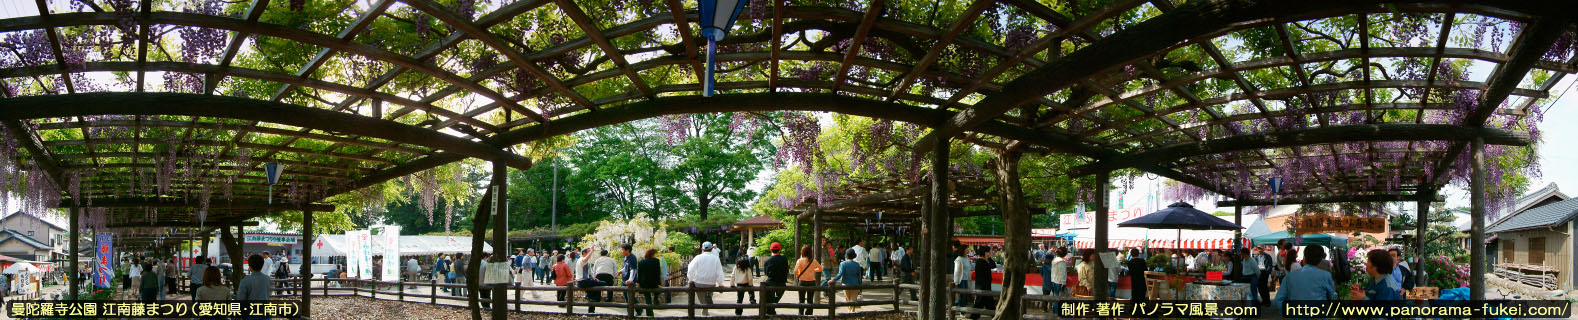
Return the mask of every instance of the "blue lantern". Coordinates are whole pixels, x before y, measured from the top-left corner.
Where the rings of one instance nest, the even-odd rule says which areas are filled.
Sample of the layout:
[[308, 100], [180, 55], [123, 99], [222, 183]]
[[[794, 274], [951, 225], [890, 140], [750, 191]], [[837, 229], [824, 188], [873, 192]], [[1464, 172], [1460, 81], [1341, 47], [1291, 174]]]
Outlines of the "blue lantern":
[[715, 83], [714, 77], [717, 42], [723, 39], [736, 20], [748, 0], [699, 0], [699, 24], [701, 28], [701, 35], [708, 40], [707, 63], [706, 77], [704, 84], [703, 96], [709, 97], [713, 95]]
[[267, 182], [269, 186], [269, 196], [268, 200], [271, 205], [272, 203], [272, 188], [277, 182], [283, 170], [283, 166], [280, 163], [274, 162], [264, 164], [264, 166]]

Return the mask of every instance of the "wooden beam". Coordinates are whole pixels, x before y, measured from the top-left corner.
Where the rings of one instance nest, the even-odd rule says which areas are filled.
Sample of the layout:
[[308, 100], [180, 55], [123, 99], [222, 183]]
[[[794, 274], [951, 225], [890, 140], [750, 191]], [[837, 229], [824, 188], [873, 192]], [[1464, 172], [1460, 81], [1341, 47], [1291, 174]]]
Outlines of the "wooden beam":
[[[1297, 16], [1320, 12], [1360, 11], [1398, 1], [1382, 0], [1360, 0], [1309, 2], [1229, 0], [1213, 1], [1191, 1], [1173, 10], [1127, 28], [1057, 60], [1053, 61], [1009, 82], [1001, 92], [990, 95], [956, 115], [940, 128], [929, 133], [914, 144], [916, 153], [926, 153], [937, 138], [957, 135], [1023, 104], [1035, 101], [1045, 95], [1097, 74], [1114, 71], [1123, 66], [1146, 57], [1157, 54], [1186, 41], [1231, 30], [1246, 22]], [[1559, 12], [1530, 2], [1529, 1], [1477, 1], [1478, 4], [1523, 12]], [[1564, 4], [1570, 9], [1573, 4]]]
[[46, 149], [38, 138], [17, 119], [0, 119], [0, 125], [4, 126], [7, 134], [18, 141], [32, 157], [35, 163], [46, 173], [57, 188], [65, 189], [68, 185], [58, 159]]
[[[1391, 194], [1387, 195], [1350, 195], [1279, 199], [1274, 202], [1278, 205], [1305, 204], [1348, 203], [1393, 202], [1401, 202], [1420, 201], [1420, 195], [1410, 194]], [[1273, 200], [1255, 199], [1242, 199], [1238, 200], [1231, 200], [1217, 201], [1215, 206], [1222, 207], [1247, 206], [1268, 206], [1273, 204]], [[1445, 196], [1436, 195], [1430, 198], [1435, 202], [1445, 202]]]
[[[442, 21], [456, 30], [476, 39], [532, 74], [570, 100], [582, 106], [589, 106], [590, 102], [586, 98], [564, 84], [552, 74], [533, 63], [521, 51], [516, 49], [501, 37], [484, 29], [467, 18], [462, 18], [430, 0], [404, 0], [407, 4]], [[529, 110], [510, 99], [473, 81], [456, 77], [461, 83], [452, 80], [447, 82], [461, 84], [463, 88], [484, 95], [510, 109], [542, 122], [549, 120], [544, 115], [536, 111]]]
[[[1525, 27], [1514, 47], [1509, 50], [1509, 54], [1512, 58], [1506, 63], [1499, 65], [1493, 72], [1485, 90], [1481, 92], [1476, 107], [1463, 119], [1462, 126], [1482, 126], [1491, 113], [1497, 110], [1509, 95], [1513, 92], [1532, 67], [1534, 61], [1539, 61], [1548, 50], [1559, 35], [1564, 32], [1570, 24], [1568, 17], [1534, 21]], [[1444, 185], [1451, 170], [1447, 170], [1467, 148], [1469, 143], [1455, 143], [1448, 151], [1433, 167], [1432, 176], [1428, 177], [1428, 184], [1438, 186]]]
[[[920, 74], [931, 66], [939, 58], [942, 51], [947, 48], [954, 39], [965, 30], [972, 26], [974, 21], [979, 17], [981, 12], [990, 7], [996, 5], [997, 0], [974, 0], [971, 4], [945, 32], [941, 37], [914, 66], [909, 72], [905, 73], [898, 84], [887, 97], [887, 101], [892, 101], [899, 93], [906, 92]], [[1004, 64], [1017, 64], [1017, 61], [1008, 61]]]
[[254, 120], [358, 135], [414, 144], [435, 149], [445, 150], [483, 159], [505, 161], [513, 167], [530, 168], [530, 160], [497, 147], [392, 121], [282, 103], [243, 98], [190, 94], [162, 93], [82, 93], [84, 94], [25, 97], [5, 99], [6, 107], [0, 109], [0, 119], [19, 119], [114, 114], [145, 115], [180, 115]]
[[[193, 221], [180, 221], [178, 222], [161, 222], [149, 224], [139, 224], [134, 222], [116, 223], [106, 225], [106, 228], [141, 228], [146, 227], [177, 228], [188, 227], [186, 228], [196, 227]], [[250, 226], [255, 227], [261, 224], [256, 221], [226, 222], [206, 221], [205, 226]]]
[[1317, 144], [1359, 141], [1435, 141], [1439, 140], [1468, 141], [1481, 136], [1490, 144], [1525, 146], [1531, 143], [1528, 134], [1524, 132], [1513, 132], [1492, 128], [1479, 128], [1440, 124], [1420, 124], [1398, 123], [1396, 124], [1348, 125], [1272, 132], [1248, 135], [1240, 135], [1200, 142], [1174, 145], [1075, 167], [1068, 174], [1073, 177], [1080, 177], [1100, 172], [1133, 167], [1141, 164], [1158, 163], [1167, 163], [1188, 157], [1229, 152], [1291, 147]]
[[559, 9], [565, 13], [604, 53], [615, 65], [645, 97], [650, 98], [655, 97], [655, 94], [647, 83], [632, 69], [621, 51], [610, 43], [608, 39], [597, 26], [575, 2], [567, 0], [556, 0]]
[[[118, 198], [96, 200], [90, 205], [83, 205], [87, 208], [171, 208], [195, 207], [199, 205], [193, 200], [170, 198]], [[297, 210], [303, 208], [299, 205], [282, 203], [271, 204], [261, 201], [241, 201], [225, 202], [221, 200], [213, 203], [209, 210], [224, 211], [242, 209]], [[334, 206], [327, 204], [310, 204], [307, 208], [314, 210], [320, 210], [325, 211], [334, 210]], [[70, 204], [71, 198], [67, 197], [62, 199], [59, 205], [66, 206]]]
[[846, 51], [841, 63], [839, 71], [835, 74], [835, 79], [832, 91], [837, 92], [847, 78], [850, 70], [852, 66], [851, 63], [858, 55], [871, 29], [874, 25], [877, 18], [881, 16], [885, 8], [886, 0], [874, 0], [867, 5], [867, 9]]

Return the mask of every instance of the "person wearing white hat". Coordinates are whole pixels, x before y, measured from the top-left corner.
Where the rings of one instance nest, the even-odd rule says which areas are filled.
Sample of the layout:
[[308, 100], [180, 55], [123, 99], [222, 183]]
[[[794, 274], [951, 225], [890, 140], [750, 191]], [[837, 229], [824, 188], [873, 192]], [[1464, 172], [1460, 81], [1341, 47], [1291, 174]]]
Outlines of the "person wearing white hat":
[[[720, 259], [714, 251], [714, 245], [710, 242], [704, 242], [701, 247], [703, 252], [692, 259], [687, 268], [687, 274], [693, 284], [698, 288], [713, 288], [723, 281], [723, 268]], [[698, 295], [698, 299], [703, 304], [709, 305], [713, 304], [712, 293]], [[703, 315], [710, 315], [709, 309], [703, 309]]]

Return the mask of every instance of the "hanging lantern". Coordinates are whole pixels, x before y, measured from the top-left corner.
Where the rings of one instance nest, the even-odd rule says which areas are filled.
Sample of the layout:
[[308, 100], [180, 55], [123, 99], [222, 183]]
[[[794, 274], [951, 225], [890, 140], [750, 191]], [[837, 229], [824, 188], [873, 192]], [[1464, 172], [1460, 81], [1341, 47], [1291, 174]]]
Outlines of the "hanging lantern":
[[267, 182], [269, 186], [269, 193], [268, 200], [269, 204], [272, 204], [272, 187], [277, 184], [279, 178], [283, 170], [283, 166], [280, 163], [274, 162], [264, 164]]
[[701, 28], [701, 35], [708, 40], [707, 60], [703, 96], [709, 97], [713, 95], [715, 83], [714, 74], [716, 67], [715, 59], [717, 42], [723, 39], [736, 20], [748, 0], [698, 0], [699, 16], [698, 24]]
[[1271, 190], [1273, 194], [1273, 206], [1276, 206], [1277, 201], [1279, 197], [1280, 190], [1283, 182], [1283, 178], [1279, 177], [1273, 177], [1268, 179], [1268, 183]]

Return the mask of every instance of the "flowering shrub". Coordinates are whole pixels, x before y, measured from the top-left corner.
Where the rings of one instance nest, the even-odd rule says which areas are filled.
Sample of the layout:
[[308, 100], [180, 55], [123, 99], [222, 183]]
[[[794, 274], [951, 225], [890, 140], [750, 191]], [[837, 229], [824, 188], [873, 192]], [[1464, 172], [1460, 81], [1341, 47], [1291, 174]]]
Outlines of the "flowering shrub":
[[1469, 269], [1467, 264], [1459, 264], [1452, 262], [1449, 258], [1436, 256], [1426, 260], [1425, 266], [1428, 278], [1428, 285], [1444, 289], [1453, 288], [1464, 287], [1468, 286]]
[[631, 219], [622, 221], [614, 219], [600, 221], [595, 232], [587, 235], [581, 239], [580, 248], [616, 249], [625, 244], [631, 244], [633, 248], [632, 253], [642, 254], [648, 249], [656, 249], [663, 250], [667, 245], [669, 233], [661, 231], [666, 227], [665, 223], [661, 222], [654, 226], [651, 219], [644, 213], [638, 213]]

